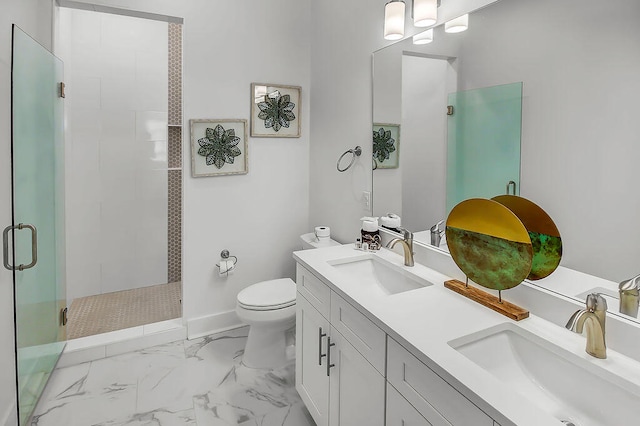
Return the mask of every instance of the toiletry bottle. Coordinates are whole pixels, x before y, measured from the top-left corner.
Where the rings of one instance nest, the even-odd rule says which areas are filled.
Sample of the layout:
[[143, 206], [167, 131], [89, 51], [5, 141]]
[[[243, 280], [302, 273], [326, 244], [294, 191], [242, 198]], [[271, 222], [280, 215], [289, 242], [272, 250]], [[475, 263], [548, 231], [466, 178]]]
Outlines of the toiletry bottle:
[[361, 217], [362, 223], [361, 235], [362, 241], [362, 246], [367, 243], [369, 250], [379, 250], [381, 246], [381, 238], [379, 233], [378, 222], [378, 218], [374, 217]]

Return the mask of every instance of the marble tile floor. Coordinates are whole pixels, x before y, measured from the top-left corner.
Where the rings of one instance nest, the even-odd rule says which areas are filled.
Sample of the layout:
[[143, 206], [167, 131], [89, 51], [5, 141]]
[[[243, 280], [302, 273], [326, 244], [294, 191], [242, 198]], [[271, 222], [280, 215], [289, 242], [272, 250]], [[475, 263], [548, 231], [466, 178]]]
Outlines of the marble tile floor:
[[189, 341], [185, 340], [55, 370], [31, 419], [31, 426], [223, 426], [231, 425], [252, 426], [314, 426], [313, 421], [295, 389], [294, 361], [282, 368], [269, 370], [250, 369], [240, 364], [248, 329], [244, 327], [227, 332]]

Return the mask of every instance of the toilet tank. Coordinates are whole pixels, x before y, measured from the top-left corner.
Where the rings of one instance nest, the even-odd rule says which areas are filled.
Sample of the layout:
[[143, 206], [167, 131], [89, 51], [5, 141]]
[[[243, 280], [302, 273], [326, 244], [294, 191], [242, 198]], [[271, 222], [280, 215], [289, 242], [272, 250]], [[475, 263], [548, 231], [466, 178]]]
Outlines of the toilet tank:
[[325, 247], [340, 245], [340, 243], [334, 240], [329, 238], [325, 238], [319, 239], [314, 235], [316, 234], [312, 232], [310, 233], [304, 234], [300, 236], [301, 241], [302, 245], [302, 249], [309, 249]]

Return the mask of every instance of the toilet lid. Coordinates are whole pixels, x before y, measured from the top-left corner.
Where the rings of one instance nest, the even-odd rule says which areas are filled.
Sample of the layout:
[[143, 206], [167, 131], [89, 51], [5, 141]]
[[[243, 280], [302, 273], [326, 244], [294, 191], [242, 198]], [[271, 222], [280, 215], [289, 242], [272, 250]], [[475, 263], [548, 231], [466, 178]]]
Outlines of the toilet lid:
[[242, 306], [248, 309], [259, 310], [272, 310], [284, 308], [295, 304], [296, 296], [296, 284], [289, 278], [284, 278], [260, 282], [252, 285], [240, 291], [237, 297], [238, 303]]

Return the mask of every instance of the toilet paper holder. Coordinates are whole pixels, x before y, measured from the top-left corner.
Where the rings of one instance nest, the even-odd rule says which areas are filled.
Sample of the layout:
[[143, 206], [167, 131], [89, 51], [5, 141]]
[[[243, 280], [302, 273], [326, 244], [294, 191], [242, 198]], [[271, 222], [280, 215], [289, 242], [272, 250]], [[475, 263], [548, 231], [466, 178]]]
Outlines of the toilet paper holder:
[[[239, 259], [235, 256], [231, 255], [230, 254], [229, 250], [225, 249], [220, 253], [221, 258], [225, 260], [230, 259], [232, 259], [233, 264], [232, 268], [233, 267], [234, 269]], [[218, 264], [214, 265], [220, 269], [221, 265], [217, 263]], [[226, 271], [227, 274], [230, 271]]]

